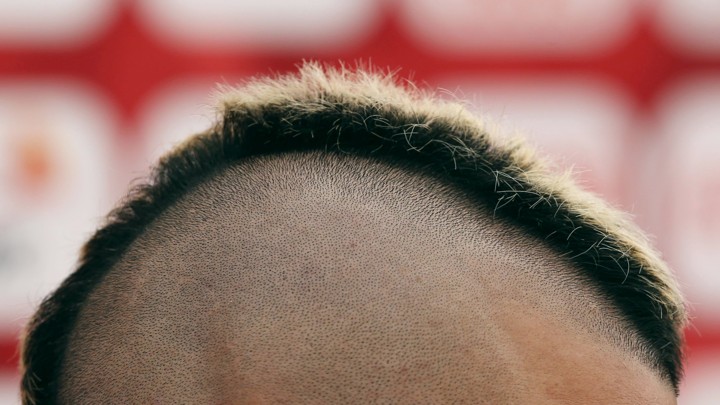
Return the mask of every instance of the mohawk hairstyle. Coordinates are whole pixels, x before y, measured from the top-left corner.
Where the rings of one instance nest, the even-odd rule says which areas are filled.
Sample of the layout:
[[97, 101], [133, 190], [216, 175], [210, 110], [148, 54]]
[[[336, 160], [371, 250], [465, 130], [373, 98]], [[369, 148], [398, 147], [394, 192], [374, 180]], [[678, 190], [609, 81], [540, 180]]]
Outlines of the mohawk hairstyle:
[[439, 101], [409, 85], [399, 83], [390, 76], [360, 70], [330, 69], [310, 62], [301, 67], [299, 73], [272, 79], [258, 79], [237, 90], [226, 90], [220, 104], [220, 118], [213, 128], [193, 137], [161, 159], [148, 182], [135, 188], [86, 244], [75, 272], [53, 293], [44, 300], [28, 326], [22, 352], [22, 395], [24, 404], [49, 404], [57, 402], [58, 384], [68, 340], [87, 297], [145, 228], [179, 198], [220, 170], [252, 156], [316, 150], [369, 157], [388, 162], [400, 162], [429, 171], [493, 211], [495, 215], [548, 242], [558, 254], [569, 258], [586, 278], [619, 309], [621, 315], [633, 326], [650, 353], [650, 362], [677, 390], [682, 373], [682, 332], [686, 319], [683, 300], [668, 269], [641, 233], [625, 217], [594, 196], [577, 188], [567, 176], [553, 174], [520, 142], [494, 136], [462, 104]]

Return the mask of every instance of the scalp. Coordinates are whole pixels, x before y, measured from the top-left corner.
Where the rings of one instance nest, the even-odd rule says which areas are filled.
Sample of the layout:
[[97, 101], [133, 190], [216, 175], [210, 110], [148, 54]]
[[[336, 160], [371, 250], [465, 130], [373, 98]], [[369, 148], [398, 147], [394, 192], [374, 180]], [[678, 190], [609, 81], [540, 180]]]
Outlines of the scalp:
[[507, 319], [509, 307], [518, 319], [541, 315], [576, 333], [591, 335], [609, 347], [637, 340], [608, 303], [569, 263], [557, 257], [549, 247], [475, 205], [458, 191], [423, 173], [362, 158], [316, 153], [261, 157], [227, 169], [201, 185], [168, 209], [136, 240], [90, 296], [71, 337], [62, 382], [64, 397], [92, 401], [110, 397], [122, 402], [213, 402], [269, 400], [344, 402], [368, 399], [405, 398], [409, 403], [424, 399], [442, 402], [482, 398], [513, 402], [531, 394], [536, 381], [524, 371], [528, 362]]

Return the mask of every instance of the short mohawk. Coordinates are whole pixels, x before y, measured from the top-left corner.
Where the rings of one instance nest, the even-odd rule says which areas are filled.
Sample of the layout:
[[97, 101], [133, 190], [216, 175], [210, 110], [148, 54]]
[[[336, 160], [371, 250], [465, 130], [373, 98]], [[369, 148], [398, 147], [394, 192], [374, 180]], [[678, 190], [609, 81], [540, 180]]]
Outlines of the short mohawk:
[[173, 202], [218, 171], [252, 156], [314, 150], [363, 156], [391, 162], [403, 162], [431, 172], [455, 186], [500, 217], [545, 240], [561, 255], [567, 257], [618, 309], [648, 349], [654, 367], [677, 389], [682, 375], [683, 328], [687, 320], [683, 300], [668, 268], [648, 243], [643, 234], [621, 214], [593, 195], [579, 189], [568, 177], [551, 173], [523, 143], [495, 136], [461, 104], [439, 101], [407, 84], [400, 84], [390, 76], [359, 70], [325, 68], [315, 63], [307, 63], [294, 75], [254, 80], [239, 89], [225, 89], [220, 102], [220, 118], [213, 128], [191, 138], [161, 159], [148, 182], [135, 188], [87, 243], [75, 272], [44, 301], [29, 324], [22, 352], [22, 388], [24, 404], [56, 403], [67, 342], [87, 297], [143, 230]]

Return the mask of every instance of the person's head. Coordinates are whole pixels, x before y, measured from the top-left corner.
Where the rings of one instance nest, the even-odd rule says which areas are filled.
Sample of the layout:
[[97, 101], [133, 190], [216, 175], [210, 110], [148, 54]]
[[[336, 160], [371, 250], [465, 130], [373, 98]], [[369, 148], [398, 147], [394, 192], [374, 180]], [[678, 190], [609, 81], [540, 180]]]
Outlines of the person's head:
[[686, 319], [682, 299], [668, 270], [637, 229], [606, 204], [574, 186], [568, 176], [551, 173], [524, 145], [494, 136], [460, 105], [438, 101], [372, 73], [328, 70], [309, 63], [297, 75], [255, 81], [224, 96], [217, 125], [162, 158], [149, 181], [133, 190], [85, 246], [78, 268], [41, 306], [29, 325], [23, 349], [23, 400], [27, 403], [480, 403], [673, 403], [682, 373], [682, 329]]

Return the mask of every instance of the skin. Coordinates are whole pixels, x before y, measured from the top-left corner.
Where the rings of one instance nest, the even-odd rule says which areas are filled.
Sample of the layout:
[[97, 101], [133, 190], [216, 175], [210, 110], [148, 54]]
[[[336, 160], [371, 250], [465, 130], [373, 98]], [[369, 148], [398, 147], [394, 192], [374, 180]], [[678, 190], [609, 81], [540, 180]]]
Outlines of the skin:
[[310, 154], [257, 159], [226, 170], [176, 203], [145, 231], [91, 296], [74, 331], [62, 375], [62, 400], [66, 403], [212, 403], [231, 404], [300, 403], [497, 403], [675, 404], [673, 389], [645, 362], [636, 337], [603, 298], [580, 277], [574, 268], [546, 245], [498, 219], [432, 178], [359, 158], [331, 158]]

